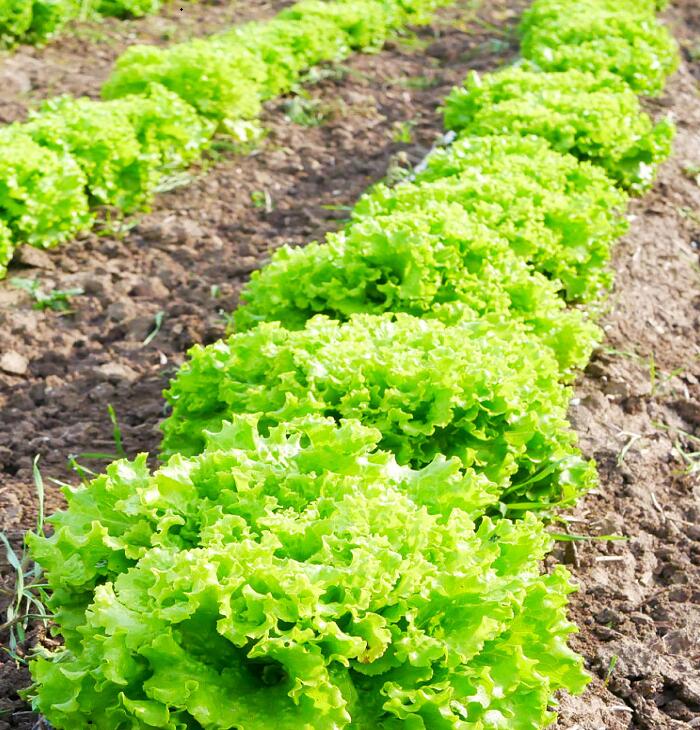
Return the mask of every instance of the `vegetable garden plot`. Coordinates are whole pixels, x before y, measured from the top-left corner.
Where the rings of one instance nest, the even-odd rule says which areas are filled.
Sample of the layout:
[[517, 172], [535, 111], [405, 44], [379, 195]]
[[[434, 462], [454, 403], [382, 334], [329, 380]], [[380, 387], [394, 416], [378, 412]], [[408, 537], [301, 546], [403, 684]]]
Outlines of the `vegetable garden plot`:
[[[401, 462], [405, 460], [416, 462], [416, 467], [425, 456], [430, 456], [434, 446], [429, 444], [432, 437], [436, 439], [438, 458], [453, 451], [458, 456], [463, 467], [468, 464], [476, 469], [475, 476], [492, 480], [507, 474], [494, 458], [500, 452], [507, 457], [504, 466], [514, 456], [508, 449], [519, 444], [522, 433], [517, 420], [507, 414], [509, 406], [518, 409], [516, 403], [505, 395], [508, 391], [508, 378], [494, 370], [497, 365], [506, 364], [508, 357], [502, 348], [491, 364], [478, 359], [472, 351], [466, 360], [476, 368], [473, 374], [463, 368], [457, 370], [471, 380], [480, 372], [494, 378], [494, 381], [506, 389], [500, 396], [497, 391], [487, 390], [482, 402], [484, 417], [474, 416], [474, 408], [463, 400], [467, 393], [475, 393], [463, 388], [461, 397], [456, 398], [460, 418], [467, 417], [468, 428], [463, 432], [452, 430], [442, 443], [439, 437], [442, 434], [431, 416], [449, 412], [448, 402], [436, 392], [420, 402], [415, 400], [406, 408], [404, 404], [421, 391], [418, 382], [438, 383], [436, 376], [449, 372], [449, 366], [432, 356], [444, 349], [454, 354], [461, 349], [466, 331], [477, 333], [476, 342], [487, 343], [499, 326], [491, 319], [490, 304], [486, 302], [486, 317], [475, 323], [473, 311], [466, 309], [463, 322], [446, 326], [435, 319], [427, 319], [423, 325], [406, 314], [396, 315], [396, 323], [389, 313], [380, 318], [351, 316], [345, 324], [331, 323], [331, 330], [338, 334], [329, 351], [334, 354], [342, 351], [343, 344], [349, 345], [349, 354], [359, 350], [360, 359], [347, 373], [362, 376], [355, 387], [349, 387], [347, 378], [341, 376], [331, 359], [324, 359], [319, 350], [307, 349], [318, 331], [324, 330], [324, 318], [310, 320], [303, 329], [283, 335], [280, 341], [273, 338], [268, 342], [254, 339], [260, 333], [274, 332], [276, 325], [261, 325], [248, 334], [232, 338], [234, 349], [240, 366], [247, 361], [241, 355], [248, 345], [252, 362], [259, 361], [250, 373], [254, 376], [248, 381], [237, 376], [241, 367], [201, 369], [196, 355], [192, 366], [183, 371], [180, 388], [174, 388], [170, 396], [177, 409], [179, 399], [187, 405], [187, 398], [193, 398], [193, 407], [185, 407], [184, 413], [179, 414], [180, 423], [186, 428], [190, 421], [195, 433], [201, 428], [197, 423], [199, 408], [204, 404], [204, 424], [218, 426], [216, 417], [211, 421], [211, 414], [217, 414], [221, 409], [216, 400], [225, 403], [224, 418], [228, 408], [232, 406], [234, 423], [230, 431], [225, 424], [221, 436], [210, 435], [201, 458], [206, 460], [211, 455], [217, 460], [216, 474], [227, 475], [234, 494], [241, 494], [251, 484], [246, 476], [251, 470], [240, 470], [231, 462], [220, 471], [218, 464], [219, 455], [225, 459], [231, 450], [235, 451], [241, 444], [239, 436], [247, 448], [260, 436], [263, 440], [274, 432], [284, 442], [283, 432], [273, 425], [299, 413], [315, 413], [320, 406], [322, 414], [340, 420], [342, 428], [353, 428], [350, 421], [342, 420], [357, 414], [360, 418], [369, 417], [371, 423], [376, 411], [380, 418], [374, 424], [380, 426], [381, 445], [392, 448]], [[310, 702], [317, 712], [326, 713], [336, 709], [346, 714], [339, 714], [334, 721], [357, 726], [394, 727], [409, 722], [417, 727], [447, 726], [495, 727], [506, 722], [509, 726], [543, 727], [551, 718], [545, 707], [552, 701], [551, 692], [560, 683], [571, 691], [582, 689], [580, 678], [566, 670], [567, 660], [562, 656], [554, 656], [546, 651], [536, 658], [532, 653], [524, 653], [530, 661], [523, 664], [514, 660], [514, 656], [522, 656], [520, 651], [506, 653], [510, 677], [515, 670], [515, 683], [506, 682], [496, 657], [502, 650], [496, 649], [496, 655], [487, 653], [486, 659], [453, 652], [444, 682], [436, 664], [415, 663], [418, 657], [408, 658], [415, 670], [422, 666], [420, 694], [406, 693], [407, 687], [400, 682], [392, 684], [393, 670], [399, 666], [394, 663], [391, 669], [383, 665], [384, 656], [399, 658], [391, 642], [379, 658], [364, 663], [372, 665], [366, 668], [379, 681], [375, 713], [363, 706], [363, 702], [371, 702], [371, 691], [360, 678], [352, 675], [355, 665], [350, 666], [350, 672], [344, 674], [334, 701], [330, 701], [331, 695], [319, 693], [311, 686], [310, 677], [306, 681], [296, 674], [296, 667], [280, 659], [284, 654], [276, 654], [275, 643], [267, 640], [277, 635], [271, 633], [269, 625], [264, 628], [265, 645], [260, 650], [252, 649], [247, 641], [245, 647], [246, 656], [238, 658], [247, 672], [262, 661], [266, 668], [263, 679], [263, 693], [280, 692], [286, 707], [296, 707], [301, 712]], [[81, 671], [96, 671], [95, 660], [100, 661], [100, 655], [82, 652], [88, 645], [84, 640], [77, 644], [71, 638], [71, 620], [87, 626], [93, 616], [99, 617], [97, 608], [88, 610], [84, 615], [79, 608], [73, 619], [67, 614], [63, 618], [64, 631], [68, 642], [65, 662], [84, 662], [79, 670], [69, 675], [61, 675], [60, 664], [55, 664], [59, 673], [52, 676], [47, 671], [42, 687], [38, 690], [46, 703], [47, 698], [54, 696], [54, 689], [60, 691], [69, 678], [76, 680], [78, 695], [83, 696], [88, 711], [100, 712], [110, 707], [111, 723], [117, 719], [132, 723], [146, 717], [152, 723], [174, 723], [173, 727], [183, 720], [189, 721], [190, 716], [202, 721], [206, 727], [215, 721], [197, 698], [200, 691], [212, 692], [227, 677], [225, 668], [213, 667], [213, 672], [205, 673], [203, 670], [196, 673], [204, 681], [196, 686], [191, 683], [186, 684], [194, 695], [191, 703], [189, 694], [175, 696], [175, 693], [162, 692], [158, 681], [158, 648], [149, 643], [136, 652], [139, 657], [135, 668], [143, 667], [143, 660], [146, 659], [148, 680], [142, 684], [138, 675], [130, 675], [134, 682], [130, 684], [126, 676], [120, 686], [127, 686], [131, 697], [123, 693], [115, 706], [110, 685], [104, 685], [96, 704], [89, 688], [81, 688]], [[553, 357], [556, 345], [548, 352], [534, 336], [532, 331], [526, 329], [530, 323], [527, 320], [507, 331], [503, 341], [527, 350], [526, 342], [529, 342], [549, 363], [548, 377], [542, 379], [556, 390], [550, 391], [550, 396], [556, 392], [557, 381], [570, 376], [562, 361]], [[550, 480], [545, 478], [558, 473], [556, 468], [561, 462], [555, 458], [549, 467], [546, 458], [541, 472], [538, 468], [532, 473], [516, 463], [523, 456], [526, 462], [533, 457], [542, 466], [541, 453], [538, 450], [547, 440], [536, 436], [535, 442], [527, 442], [524, 451], [516, 458], [515, 474], [522, 473], [525, 480], [506, 487], [506, 493], [514, 486], [528, 488], [523, 493], [526, 496], [533, 490], [544, 487], [547, 491]], [[185, 509], [182, 502], [170, 502], [157, 535], [146, 543], [158, 547], [168, 544], [168, 534], [174, 524], [175, 551], [182, 553], [186, 549], [187, 530], [183, 533], [180, 527], [183, 523], [176, 517]], [[406, 362], [419, 363], [422, 351], [428, 356], [426, 362], [430, 363], [426, 378], [416, 378], [414, 383], [408, 370], [405, 373], [409, 387], [401, 393], [401, 344], [392, 341], [393, 333], [403, 331], [402, 340], [409, 341], [416, 350], [408, 353]], [[266, 364], [272, 361], [280, 366], [279, 380], [292, 380], [294, 372], [304, 361], [304, 352], [311, 353], [310, 367], [301, 365], [300, 389], [292, 388], [289, 398], [279, 399], [264, 377], [268, 375]], [[375, 356], [368, 351], [363, 359], [361, 342], [363, 338], [370, 344], [372, 336], [356, 337], [358, 332], [376, 333], [377, 343], [371, 344], [370, 349], [380, 351], [376, 344], [383, 343], [383, 336], [389, 336], [389, 341], [398, 357], [393, 368], [390, 358], [385, 358], [385, 365], [375, 368]], [[429, 513], [437, 509], [443, 518], [449, 519], [458, 515], [459, 510], [451, 500], [450, 490], [444, 493], [433, 488], [426, 504]], [[349, 523], [344, 517], [341, 526], [330, 519], [330, 514], [315, 508], [307, 524], [330, 529], [329, 540], [344, 535], [347, 542]], [[263, 414], [260, 422], [248, 422], [252, 432], [247, 434], [235, 413], [251, 397], [250, 403], [262, 405]], [[180, 631], [186, 626], [186, 619], [169, 611], [169, 603], [164, 616], [167, 623], [165, 631], [175, 630], [175, 642], [169, 643], [173, 650], [184, 635]], [[515, 426], [516, 439], [506, 426], [503, 443], [508, 445], [505, 449], [496, 447], [495, 451], [482, 449], [495, 437], [498, 444], [498, 428], [494, 429], [502, 412], [506, 416], [502, 423]], [[483, 692], [459, 696], [459, 690], [476, 691], [474, 682], [466, 682], [469, 671], [478, 668], [489, 678]], [[266, 719], [257, 716], [232, 716], [224, 719], [224, 726], [265, 726]], [[133, 570], [128, 565], [115, 563], [115, 570], [123, 575], [137, 575], [142, 553], [132, 550]], [[526, 666], [532, 670], [534, 661], [535, 674], [545, 682], [541, 692], [534, 693], [532, 682], [519, 683], [519, 679], [527, 676]], [[435, 601], [427, 607], [426, 621], [444, 622], [448, 619], [439, 609], [439, 602]], [[330, 472], [312, 455], [308, 464], [313, 469], [313, 479], [330, 478]], [[500, 692], [488, 697], [488, 686], [493, 686], [494, 681], [509, 688], [506, 703], [499, 702]], [[80, 501], [94, 497], [106, 483], [103, 480], [80, 492]], [[342, 439], [332, 421], [327, 422], [330, 430], [326, 432], [337, 449]], [[321, 689], [332, 690], [334, 677], [344, 671], [334, 665], [333, 677], [321, 678]], [[154, 496], [153, 488], [146, 488], [142, 498], [137, 488], [135, 499], [142, 500], [147, 508]], [[311, 647], [315, 646], [311, 634], [305, 633], [303, 649], [317, 657], [320, 655]], [[420, 493], [412, 492], [408, 484], [403, 487], [411, 503], [421, 506]], [[233, 510], [244, 521], [236, 523], [241, 527], [251, 524], [257, 518], [247, 510], [243, 515]], [[556, 589], [553, 583], [544, 589], [543, 596], [562, 607], [555, 597]], [[567, 427], [546, 415], [545, 420], [557, 432], [563, 435]], [[155, 476], [156, 483], [174, 485], [175, 475]], [[304, 448], [313, 443], [316, 433], [313, 435], [307, 431], [299, 443]], [[448, 339], [421, 338], [420, 333], [444, 332]], [[82, 710], [75, 706], [69, 712], [72, 714], [57, 721], [74, 721]], [[182, 467], [186, 473], [189, 469], [177, 456], [166, 469]], [[295, 632], [301, 628], [300, 617], [295, 613], [289, 630]], [[129, 471], [125, 463], [114, 466], [117, 481], [121, 479], [120, 468], [125, 475]], [[144, 556], [145, 578], [157, 567]], [[224, 572], [216, 574], [220, 581], [225, 575], [236, 575], [229, 564], [222, 566]], [[533, 385], [539, 380], [529, 377], [530, 388], [520, 388], [521, 393], [530, 392], [537, 398]], [[121, 598], [105, 594], [106, 605], [118, 605]], [[286, 468], [290, 466], [288, 460], [291, 444], [281, 449]], [[53, 567], [54, 580], [60, 584], [60, 559]], [[533, 523], [534, 518], [527, 516], [514, 524], [522, 527]], [[219, 352], [226, 358], [230, 357], [223, 346], [212, 346], [211, 353]], [[129, 513], [124, 501], [115, 505], [117, 513]], [[301, 503], [289, 511], [289, 518], [302, 513]], [[226, 637], [221, 621], [216, 622], [216, 635]], [[390, 607], [379, 609], [379, 616], [387, 616], [393, 613]], [[387, 424], [396, 423], [404, 435], [401, 436], [391, 427], [383, 428]], [[536, 642], [542, 642], [546, 633], [541, 627], [536, 633], [539, 637]], [[497, 517], [495, 523], [505, 528], [509, 521]], [[291, 348], [278, 347], [288, 335]], [[295, 532], [287, 527], [282, 529], [293, 541]], [[390, 486], [380, 488], [380, 494], [390, 495]], [[465, 677], [449, 689], [445, 682], [457, 681], [459, 677]], [[127, 587], [120, 575], [114, 585]], [[470, 488], [460, 495], [469, 502]], [[71, 514], [78, 515], [82, 507], [78, 503]], [[91, 511], [98, 515], [98, 508], [88, 506], [88, 518]], [[246, 623], [247, 635], [250, 640], [252, 624]], [[39, 539], [36, 549], [40, 551], [46, 543]], [[216, 564], [213, 553], [203, 558]], [[56, 707], [45, 705], [49, 713], [56, 713]], [[276, 410], [266, 410], [267, 398]], [[266, 517], [265, 528], [268, 535], [271, 523]], [[564, 483], [558, 475], [552, 485]], [[254, 542], [260, 545], [261, 535], [256, 534]], [[300, 481], [291, 494], [299, 494]], [[94, 624], [99, 637], [102, 624]], [[213, 401], [214, 407], [208, 410], [207, 399]], [[236, 546], [242, 544], [238, 535], [234, 537]], [[347, 463], [348, 475], [353, 473], [353, 467]], [[262, 343], [262, 347], [251, 347], [250, 343]], [[323, 503], [330, 510], [332, 499]], [[159, 701], [166, 704], [164, 709], [157, 707]], [[522, 369], [525, 361], [520, 361], [516, 368]], [[272, 489], [271, 482], [266, 482], [265, 489]], [[91, 594], [90, 585], [87, 586], [88, 602]], [[517, 340], [520, 331], [525, 340]], [[233, 658], [225, 666], [232, 667]], [[558, 396], [553, 397], [554, 404], [558, 402]], [[80, 635], [87, 636], [87, 628]], [[54, 684], [53, 679], [58, 676], [58, 683]], [[109, 636], [113, 630], [107, 627]], [[229, 476], [228, 469], [234, 467]], [[42, 665], [48, 671], [49, 665]], [[439, 695], [432, 692], [439, 689]], [[383, 403], [387, 406], [384, 414]], [[556, 320], [556, 310], [552, 318]], [[186, 490], [186, 482], [181, 482]], [[426, 443], [422, 438], [429, 437]], [[102, 600], [102, 591], [98, 589]]]
[[[471, 18], [462, 11], [442, 13], [442, 20], [416, 35], [416, 41], [398, 43], [376, 55], [353, 58], [311, 89], [313, 101], [334, 111], [319, 125], [305, 126], [287, 120], [285, 101], [269, 105], [263, 119], [271, 140], [255, 156], [221, 160], [205, 177], [162, 196], [157, 208], [129, 236], [107, 236], [64, 245], [51, 254], [57, 269], [40, 275], [42, 289], [59, 289], [84, 288], [87, 292], [70, 300], [73, 314], [33, 311], [31, 301], [17, 307], [16, 314], [34, 323], [19, 332], [5, 320], [6, 346], [26, 354], [31, 361], [26, 378], [0, 374], [5, 405], [0, 411], [3, 434], [10, 434], [11, 461], [2, 453], [2, 499], [16, 497], [23, 502], [24, 526], [32, 522], [31, 460], [39, 445], [50, 510], [59, 506], [58, 493], [49, 477], [73, 481], [64, 454], [84, 452], [88, 441], [90, 449], [113, 450], [112, 427], [105, 415], [108, 402], [116, 409], [126, 449], [133, 454], [148, 440], [157, 448], [156, 425], [161, 416], [160, 390], [166, 385], [169, 366], [161, 366], [163, 354], [172, 365], [200, 332], [224, 333], [219, 309], [229, 309], [244, 266], [250, 268], [252, 256], [262, 262], [268, 248], [293, 238], [301, 242], [314, 235], [313, 230], [333, 228], [344, 214], [339, 206], [352, 204], [359, 193], [405, 155], [418, 162], [437, 136], [437, 104], [463, 76], [462, 53], [478, 51], [481, 67], [499, 65], [514, 52], [512, 46], [490, 43], [491, 31], [475, 23], [467, 34], [452, 28], [452, 18]], [[0, 667], [5, 703], [19, 712], [8, 715], [13, 726], [33, 722], [12, 690], [28, 683], [3, 653]], [[487, 23], [515, 21], [512, 3], [506, 9], [489, 4], [480, 15]], [[140, 347], [153, 328], [156, 311], [165, 311], [161, 327], [151, 345]], [[255, 194], [265, 188], [271, 192], [272, 212], [257, 206]], [[411, 142], [394, 140], [398, 130], [410, 128]], [[20, 404], [40, 392], [46, 394], [29, 409]], [[38, 272], [19, 268], [10, 275], [25, 278]], [[63, 344], [47, 355], [47, 343], [59, 339]], [[116, 323], [105, 310], [112, 312], [127, 311]], [[7, 280], [2, 292], [17, 293]], [[175, 301], [166, 287], [183, 294]], [[18, 521], [8, 524], [16, 538]], [[332, 105], [340, 98], [345, 102], [341, 109]], [[77, 456], [84, 466], [99, 467]], [[77, 265], [81, 282], [72, 278]]]
[[114, 62], [126, 49], [136, 44], [167, 46], [197, 37], [205, 37], [237, 23], [266, 19], [290, 4], [290, 0], [250, 0], [244, 4], [229, 2], [217, 4], [189, 1], [185, 3], [163, 5], [158, 13], [137, 18], [122, 18], [104, 17], [75, 23], [40, 46], [23, 44], [0, 52], [0, 73], [4, 82], [0, 91], [0, 119], [4, 123], [23, 120], [46, 99], [62, 95], [99, 97], [101, 88], [111, 72]]
[[[0, 220], [11, 235], [4, 235], [0, 259], [0, 277], [11, 259], [14, 246], [26, 243], [45, 248], [85, 232], [93, 219], [71, 214], [69, 201], [83, 195], [78, 207], [107, 206], [108, 212], [121, 216], [147, 207], [167, 175], [179, 173], [200, 158], [218, 130], [239, 142], [255, 139], [257, 126], [251, 121], [259, 116], [264, 101], [292, 90], [306, 72], [324, 62], [337, 62], [357, 51], [376, 49], [405, 26], [426, 24], [435, 10], [450, 0], [367, 0], [362, 9], [351, 8], [343, 2], [297, 3], [271, 21], [246, 25], [202, 39], [195, 39], [166, 48], [134, 45], [117, 60], [114, 70], [101, 92], [106, 101], [66, 98], [47, 101], [25, 124], [11, 125], [6, 147], [16, 139], [43, 147], [50, 171], [45, 179], [36, 154], [24, 159], [10, 156], [6, 174], [10, 183], [17, 177], [25, 184], [0, 189]], [[49, 189], [64, 212], [54, 223], [61, 229], [61, 238], [42, 236], [42, 219], [34, 220], [31, 209], [41, 207]], [[52, 179], [61, 166], [57, 153], [69, 157], [66, 180]], [[73, 174], [74, 164], [81, 168], [85, 176], [81, 184]], [[168, 101], [167, 92], [177, 95]], [[18, 214], [18, 204], [26, 213]]]

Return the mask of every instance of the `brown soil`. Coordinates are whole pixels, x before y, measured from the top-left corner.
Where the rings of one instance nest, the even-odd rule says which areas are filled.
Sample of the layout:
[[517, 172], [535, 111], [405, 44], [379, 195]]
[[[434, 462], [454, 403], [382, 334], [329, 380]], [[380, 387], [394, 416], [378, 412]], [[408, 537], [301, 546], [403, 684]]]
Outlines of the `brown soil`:
[[[572, 617], [582, 630], [572, 643], [585, 657], [595, 680], [582, 698], [563, 698], [559, 727], [574, 730], [658, 730], [700, 727], [700, 386], [700, 101], [696, 79], [700, 77], [700, 65], [690, 63], [671, 81], [666, 95], [651, 107], [658, 113], [673, 113], [679, 128], [674, 157], [663, 169], [654, 192], [632, 205], [633, 224], [629, 235], [618, 245], [614, 262], [618, 277], [604, 322], [608, 340], [577, 385], [577, 403], [570, 412], [586, 454], [598, 460], [601, 486], [571, 515], [570, 532], [587, 535], [624, 535], [626, 542], [595, 541], [568, 543], [557, 554], [568, 565], [582, 588], [572, 601]], [[700, 37], [700, 9], [695, 0], [677, 2], [668, 16], [690, 62], [697, 56], [690, 52]]]
[[[287, 119], [289, 98], [268, 105], [263, 120], [269, 135], [260, 147], [247, 157], [223, 153], [206, 172], [193, 172], [188, 185], [160, 196], [153, 212], [124, 226], [121, 235], [92, 235], [52, 252], [21, 249], [5, 282], [0, 282], [0, 526], [18, 547], [23, 531], [32, 527], [37, 512], [31, 460], [38, 454], [47, 490], [47, 509], [52, 512], [63, 500], [51, 478], [76, 483], [80, 480], [67, 463], [68, 455], [116, 449], [107, 407], [114, 406], [128, 455], [157, 449], [163, 404], [161, 392], [193, 343], [214, 341], [225, 333], [225, 314], [235, 307], [239, 290], [247, 277], [282, 243], [303, 244], [339, 226], [357, 197], [375, 180], [396, 175], [421, 159], [440, 136], [439, 105], [454, 84], [461, 82], [468, 68], [487, 70], [506, 63], [517, 52], [512, 31], [526, 0], [489, 2], [474, 18], [475, 0], [463, 0], [462, 4], [441, 13], [433, 25], [392, 43], [380, 54], [355, 56], [342, 65], [324, 69], [309, 91], [314, 126], [302, 126]], [[0, 728], [31, 728], [35, 718], [17, 697], [17, 690], [28, 684], [28, 673], [0, 652]], [[13, 276], [40, 278], [43, 288], [82, 288], [86, 293], [73, 299], [71, 314], [34, 310], [28, 296], [9, 284]], [[58, 89], [47, 65], [49, 82], [38, 81], [35, 88], [74, 91], [71, 82]], [[96, 88], [103, 66], [80, 85], [82, 91]], [[162, 325], [150, 344], [143, 345], [161, 311]], [[105, 464], [78, 456], [79, 463], [97, 470]], [[77, 58], [69, 51], [60, 65], [70, 68]], [[43, 638], [37, 628], [21, 649]], [[0, 563], [8, 586], [11, 571]], [[3, 363], [23, 373], [2, 371]]]

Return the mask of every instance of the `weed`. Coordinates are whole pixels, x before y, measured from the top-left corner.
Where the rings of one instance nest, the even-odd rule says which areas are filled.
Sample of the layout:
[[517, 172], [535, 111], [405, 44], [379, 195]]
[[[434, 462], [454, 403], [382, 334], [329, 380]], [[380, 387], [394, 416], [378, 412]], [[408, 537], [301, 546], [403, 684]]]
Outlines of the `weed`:
[[683, 472], [687, 476], [691, 476], [696, 474], [700, 474], [700, 450], [692, 452], [685, 450], [678, 439], [674, 444], [675, 449], [687, 465]]
[[113, 436], [117, 453], [121, 459], [127, 456], [124, 448], [121, 430], [119, 425], [114, 407], [110, 404], [108, 404], [107, 408], [110, 420], [113, 427]]
[[604, 685], [607, 687], [609, 683], [610, 679], [615, 668], [619, 658], [618, 655], [613, 655], [610, 660], [604, 681]]
[[325, 122], [329, 115], [329, 110], [319, 100], [312, 98], [305, 94], [298, 94], [283, 104], [283, 110], [287, 119], [293, 123], [301, 126], [310, 127], [319, 126]]
[[401, 77], [391, 80], [390, 83], [394, 85], [409, 89], [418, 90], [423, 90], [432, 88], [438, 85], [439, 80], [435, 78], [431, 78], [427, 76], [417, 76], [413, 77]]
[[316, 66], [312, 67], [300, 77], [298, 85], [294, 89], [295, 93], [299, 93], [299, 90], [304, 86], [314, 85], [327, 80], [337, 82], [343, 81], [350, 76], [358, 78], [367, 76], [343, 64], [333, 64], [328, 66]]
[[172, 191], [172, 190], [189, 185], [201, 176], [193, 175], [191, 172], [183, 171], [181, 172], [175, 172], [171, 174], [162, 176], [158, 184], [155, 189], [155, 192], [159, 194]]
[[142, 346], [147, 346], [153, 341], [160, 331], [164, 320], [165, 313], [162, 309], [155, 313], [154, 322], [154, 326], [152, 330], [143, 341]]
[[700, 185], [700, 164], [690, 164], [685, 166], [682, 171], [684, 175], [695, 182], [696, 184]]
[[[41, 569], [37, 564], [32, 564], [25, 549], [18, 555], [4, 532], [0, 532], [0, 541], [4, 545], [9, 565], [14, 571], [14, 583], [10, 588], [0, 587], [0, 595], [4, 595], [9, 601], [3, 619], [0, 623], [0, 634], [8, 634], [7, 644], [1, 647], [17, 662], [26, 663], [16, 649], [26, 640], [26, 632], [32, 620], [40, 620], [46, 627], [49, 616], [45, 604], [46, 600], [45, 589], [47, 585], [43, 583]], [[38, 455], [33, 462], [34, 483], [38, 499], [38, 516], [35, 530], [37, 535], [43, 535], [44, 519], [44, 485], [38, 465]]]
[[627, 436], [628, 439], [623, 447], [618, 454], [616, 462], [618, 467], [622, 466], [627, 455], [636, 442], [643, 437], [639, 434], [624, 431], [620, 431], [620, 436]]
[[273, 204], [271, 196], [267, 189], [263, 189], [262, 191], [253, 191], [251, 194], [251, 201], [254, 207], [258, 209], [264, 209], [266, 213], [271, 213], [273, 209]]
[[394, 127], [392, 138], [395, 143], [401, 143], [410, 144], [412, 141], [412, 130], [416, 123], [414, 120], [407, 120], [409, 121], [397, 122]]
[[42, 310], [50, 309], [54, 311], [66, 313], [70, 312], [70, 298], [84, 294], [83, 289], [75, 288], [63, 290], [57, 289], [46, 291], [41, 287], [41, 282], [37, 279], [27, 279], [16, 277], [9, 281], [13, 286], [27, 292], [34, 299], [33, 309]]
[[406, 30], [402, 30], [397, 36], [394, 41], [400, 50], [406, 51], [423, 52], [434, 42], [433, 36], [421, 37], [412, 31]]

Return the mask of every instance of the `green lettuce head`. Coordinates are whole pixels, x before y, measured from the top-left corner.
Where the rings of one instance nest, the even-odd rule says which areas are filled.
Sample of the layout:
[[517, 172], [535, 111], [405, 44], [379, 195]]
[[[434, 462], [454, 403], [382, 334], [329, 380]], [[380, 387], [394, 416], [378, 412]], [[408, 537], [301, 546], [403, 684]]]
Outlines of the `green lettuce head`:
[[448, 128], [468, 135], [521, 134], [542, 136], [554, 149], [600, 165], [619, 184], [635, 192], [643, 191], [652, 184], [659, 164], [669, 156], [675, 128], [668, 118], [655, 125], [642, 109], [639, 99], [623, 79], [610, 73], [595, 74], [575, 69], [558, 72], [543, 72], [525, 64], [482, 76], [472, 72], [463, 88], [454, 89], [445, 104], [445, 124]]
[[490, 498], [484, 480], [462, 475], [458, 463], [440, 459], [421, 472], [398, 466], [392, 456], [375, 449], [381, 434], [352, 420], [339, 424], [312, 416], [261, 434], [257, 417], [237, 417], [208, 439], [207, 448], [199, 457], [174, 459], [151, 475], [143, 457], [113, 464], [106, 475], [67, 497], [68, 509], [54, 518], [55, 535], [31, 540], [33, 555], [46, 569], [66, 648], [32, 661], [34, 704], [60, 730], [87, 728], [315, 729], [320, 728], [540, 728], [555, 718], [549, 710], [556, 689], [582, 690], [587, 681], [580, 659], [567, 646], [566, 595], [572, 591], [565, 569], [542, 575], [539, 563], [552, 542], [532, 515], [517, 522], [472, 518]]
[[565, 416], [571, 392], [559, 383], [559, 365], [550, 351], [518, 325], [480, 321], [466, 322], [453, 326], [404, 314], [356, 315], [343, 324], [317, 315], [302, 330], [289, 331], [276, 323], [265, 323], [207, 347], [195, 347], [165, 394], [173, 412], [163, 425], [163, 453], [194, 455], [205, 447], [205, 431], [216, 430], [235, 413], [261, 413], [262, 429], [308, 414], [355, 419], [382, 432], [381, 447], [396, 454], [399, 463], [421, 467], [440, 455], [458, 457], [464, 466], [475, 468], [497, 484], [504, 501], [541, 507], [570, 502], [593, 484], [593, 467], [581, 458]]

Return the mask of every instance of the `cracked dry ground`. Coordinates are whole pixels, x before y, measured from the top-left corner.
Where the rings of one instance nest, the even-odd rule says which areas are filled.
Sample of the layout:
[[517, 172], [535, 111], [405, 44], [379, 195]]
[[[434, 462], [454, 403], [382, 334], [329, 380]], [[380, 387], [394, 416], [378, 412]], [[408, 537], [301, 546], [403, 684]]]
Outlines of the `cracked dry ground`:
[[592, 535], [621, 534], [629, 539], [620, 542], [594, 541], [568, 543], [557, 553], [572, 571], [582, 589], [572, 600], [572, 617], [582, 630], [573, 645], [585, 656], [595, 681], [582, 698], [563, 698], [559, 727], [571, 730], [664, 730], [700, 727], [700, 456], [700, 419], [700, 180], [694, 167], [700, 163], [700, 66], [697, 62], [700, 36], [700, 7], [694, 2], [676, 2], [667, 17], [683, 45], [686, 64], [670, 83], [666, 95], [648, 106], [654, 114], [672, 113], [679, 127], [674, 156], [664, 167], [653, 192], [632, 205], [632, 229], [615, 251], [616, 284], [603, 321], [608, 338], [579, 382], [571, 415], [585, 453], [598, 461], [601, 486], [572, 513], [571, 532]]

